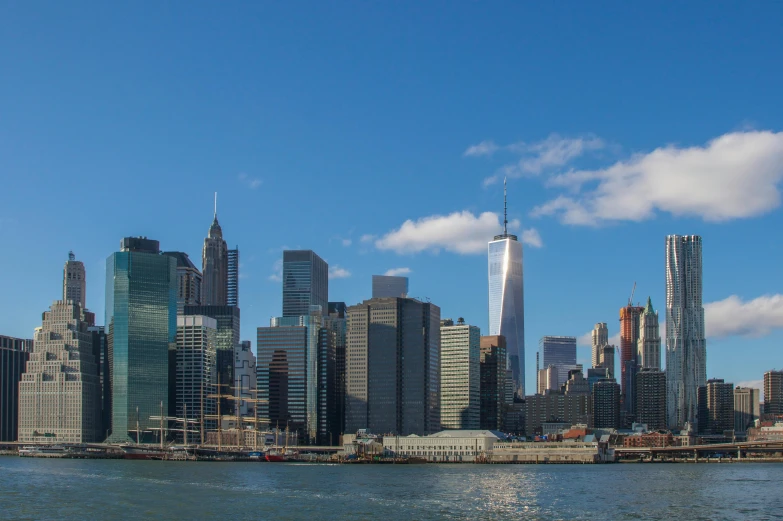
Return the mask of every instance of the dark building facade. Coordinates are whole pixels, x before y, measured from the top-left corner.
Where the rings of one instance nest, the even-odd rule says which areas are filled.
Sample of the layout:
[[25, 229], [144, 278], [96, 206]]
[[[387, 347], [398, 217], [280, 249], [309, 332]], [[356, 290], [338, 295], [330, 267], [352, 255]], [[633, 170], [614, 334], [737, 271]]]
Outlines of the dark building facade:
[[414, 434], [423, 435], [440, 431], [440, 308], [433, 304], [405, 298], [383, 298], [367, 300], [347, 309], [347, 348], [346, 433], [366, 428], [377, 433]]
[[93, 355], [97, 363], [100, 388], [101, 430], [102, 433], [101, 440], [105, 439], [110, 435], [111, 425], [111, 354], [109, 350], [109, 343], [104, 326], [89, 326], [88, 329], [92, 336], [92, 341]]
[[593, 423], [594, 428], [617, 429], [620, 425], [620, 387], [614, 379], [602, 379], [594, 384], [592, 390], [592, 401]]
[[232, 306], [238, 306], [239, 304], [239, 252], [238, 247], [227, 252], [227, 305]]
[[283, 254], [282, 292], [283, 300], [283, 317], [309, 316], [312, 306], [320, 306], [321, 312], [326, 314], [328, 307], [328, 264], [311, 250], [285, 250]]
[[734, 387], [732, 383], [725, 383], [723, 379], [709, 379], [706, 386], [698, 388], [698, 408], [699, 412], [698, 425], [698, 433], [708, 435], [721, 435], [726, 431], [734, 431]]
[[346, 380], [346, 337], [347, 327], [346, 310], [347, 308], [344, 302], [328, 302], [328, 318], [325, 323], [328, 328], [334, 331], [336, 335], [335, 340], [335, 418], [338, 432], [345, 433], [345, 402]]
[[503, 428], [506, 384], [506, 364], [507, 358], [505, 338], [501, 335], [481, 336], [480, 341], [480, 428], [488, 430], [498, 430]]
[[765, 373], [763, 381], [764, 389], [764, 414], [776, 416], [783, 415], [783, 371], [772, 370]]
[[636, 386], [635, 390], [636, 406], [636, 422], [646, 424], [650, 431], [666, 429], [666, 384], [665, 373], [657, 369], [651, 368], [649, 369], [645, 368], [638, 372], [636, 376]]
[[29, 339], [22, 339], [5, 336], [0, 336], [0, 442], [18, 441], [19, 403], [19, 382], [25, 370], [26, 363], [32, 350], [33, 341]]
[[639, 365], [637, 351], [637, 346], [639, 338], [641, 315], [646, 311], [644, 307], [631, 305], [630, 300], [628, 305], [620, 309], [620, 333], [621, 397], [621, 415], [625, 425], [629, 427], [635, 419], [636, 408], [635, 389], [635, 380]]
[[408, 277], [380, 275], [372, 275], [372, 298], [401, 297], [407, 297], [409, 286]]

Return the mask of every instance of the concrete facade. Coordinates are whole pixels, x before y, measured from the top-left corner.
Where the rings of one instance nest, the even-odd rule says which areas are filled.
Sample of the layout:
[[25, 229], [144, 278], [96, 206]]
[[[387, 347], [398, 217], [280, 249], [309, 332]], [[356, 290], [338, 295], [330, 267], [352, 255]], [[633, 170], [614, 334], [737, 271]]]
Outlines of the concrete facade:
[[440, 369], [440, 407], [441, 429], [480, 429], [480, 328], [457, 321], [456, 325], [452, 320], [443, 320], [440, 329], [441, 340]]

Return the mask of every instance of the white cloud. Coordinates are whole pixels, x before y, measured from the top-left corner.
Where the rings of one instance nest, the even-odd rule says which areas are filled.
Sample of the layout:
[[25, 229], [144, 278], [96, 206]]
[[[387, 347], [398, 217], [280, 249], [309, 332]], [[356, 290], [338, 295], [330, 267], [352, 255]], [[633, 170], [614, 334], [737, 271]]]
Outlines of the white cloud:
[[534, 228], [523, 230], [521, 237], [521, 241], [525, 244], [534, 248], [539, 248], [543, 247], [543, 242], [541, 237], [538, 231]]
[[484, 187], [493, 184], [505, 176], [513, 178], [531, 175], [539, 175], [545, 170], [566, 165], [574, 159], [588, 152], [596, 151], [605, 148], [606, 144], [601, 138], [593, 135], [587, 135], [574, 138], [567, 138], [554, 133], [543, 140], [532, 143], [520, 142], [503, 147], [504, 149], [522, 156], [516, 163], [508, 164], [504, 166], [492, 176], [484, 179]]
[[273, 272], [268, 278], [269, 280], [278, 282], [282, 280], [282, 273], [283, 263], [282, 259], [278, 259], [273, 266]]
[[406, 267], [402, 267], [400, 268], [395, 268], [387, 270], [385, 273], [386, 276], [396, 276], [407, 275], [411, 273], [412, 271], [410, 268]]
[[341, 242], [343, 246], [347, 247], [351, 246], [352, 242], [352, 240], [350, 239], [342, 239]]
[[[443, 216], [437, 215], [421, 218], [415, 221], [407, 220], [396, 230], [391, 231], [375, 241], [376, 247], [381, 250], [392, 250], [399, 254], [427, 251], [437, 252], [443, 250], [461, 254], [473, 254], [486, 252], [488, 241], [503, 230], [498, 214], [486, 211], [477, 216], [467, 210]], [[519, 228], [519, 221], [515, 220], [509, 223], [511, 228]]]
[[490, 140], [485, 140], [478, 144], [470, 146], [464, 153], [463, 155], [467, 157], [476, 157], [480, 156], [491, 155], [495, 153], [500, 147]]
[[361, 236], [360, 241], [360, 242], [365, 243], [370, 243], [374, 241], [376, 237], [376, 235], [370, 234], [365, 234]]
[[329, 279], [336, 279], [347, 278], [351, 276], [351, 272], [343, 268], [338, 265], [334, 265], [329, 267], [328, 276]]
[[735, 294], [723, 300], [705, 304], [705, 325], [707, 338], [718, 338], [736, 335], [759, 337], [769, 334], [773, 329], [783, 328], [783, 294], [761, 296], [749, 301], [744, 301]]
[[239, 181], [251, 189], [256, 189], [261, 185], [263, 181], [261, 179], [248, 176], [246, 173], [242, 172], [238, 176]]
[[[760, 215], [780, 206], [781, 200], [779, 186], [783, 178], [783, 132], [775, 133], [768, 131], [742, 131], [725, 134], [702, 146], [682, 147], [671, 145], [618, 162], [604, 169], [573, 171], [551, 178], [549, 185], [569, 190], [569, 195], [561, 195], [533, 210], [533, 215], [556, 215], [566, 224], [595, 225], [610, 221], [640, 221], [652, 218], [659, 212], [667, 212], [676, 216], [696, 216], [708, 221], [723, 221]], [[584, 184], [591, 184], [590, 188], [582, 190]]]

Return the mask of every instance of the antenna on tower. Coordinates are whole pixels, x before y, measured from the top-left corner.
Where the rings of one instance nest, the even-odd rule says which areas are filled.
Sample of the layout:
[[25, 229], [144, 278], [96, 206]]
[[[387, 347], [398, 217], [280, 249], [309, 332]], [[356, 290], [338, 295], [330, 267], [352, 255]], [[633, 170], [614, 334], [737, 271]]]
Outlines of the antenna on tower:
[[507, 235], [507, 223], [508, 225], [507, 216], [507, 179], [508, 178], [504, 177], [504, 236]]
[[216, 220], [217, 208], [217, 192], [215, 192], [214, 195], [214, 216]]

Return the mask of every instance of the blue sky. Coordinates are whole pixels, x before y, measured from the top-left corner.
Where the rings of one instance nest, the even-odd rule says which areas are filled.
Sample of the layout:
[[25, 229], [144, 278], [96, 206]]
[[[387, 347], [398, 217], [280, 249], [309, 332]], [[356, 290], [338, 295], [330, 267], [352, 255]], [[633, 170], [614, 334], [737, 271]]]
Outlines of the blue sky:
[[[369, 3], [131, 2], [4, 2], [0, 9], [0, 253], [0, 334], [30, 337], [47, 305], [60, 296], [62, 266], [70, 249], [87, 265], [88, 307], [103, 316], [105, 259], [126, 235], [145, 235], [160, 241], [163, 249], [187, 251], [196, 264], [211, 220], [213, 191], [219, 192], [218, 215], [228, 244], [241, 248], [242, 336], [255, 341], [255, 328], [281, 312], [281, 287], [274, 274], [283, 247], [312, 248], [333, 268], [329, 299], [355, 303], [370, 296], [370, 275], [407, 267], [412, 296], [428, 297], [448, 315], [487, 328], [486, 240], [497, 230], [502, 203], [502, 176], [508, 176], [510, 218], [525, 244], [527, 392], [533, 392], [535, 352], [542, 334], [584, 336], [597, 321], [608, 322], [611, 336], [618, 332], [618, 312], [637, 282], [635, 301], [648, 297], [664, 315], [664, 237], [671, 232], [704, 236], [704, 300], [707, 304], [708, 375], [739, 383], [759, 380], [765, 370], [782, 367], [783, 287], [780, 192], [783, 171], [782, 5], [693, 2], [681, 6], [646, 3]], [[579, 348], [579, 361], [589, 361], [589, 349]]]

